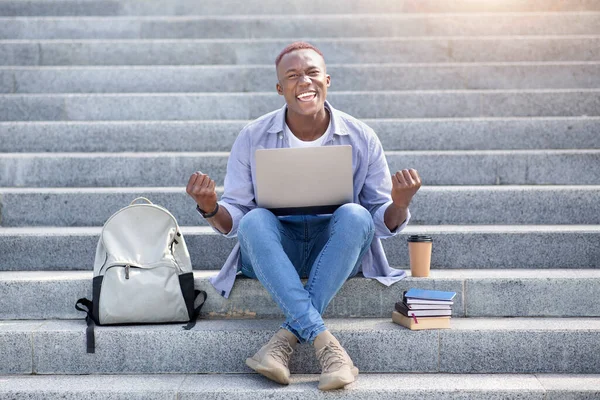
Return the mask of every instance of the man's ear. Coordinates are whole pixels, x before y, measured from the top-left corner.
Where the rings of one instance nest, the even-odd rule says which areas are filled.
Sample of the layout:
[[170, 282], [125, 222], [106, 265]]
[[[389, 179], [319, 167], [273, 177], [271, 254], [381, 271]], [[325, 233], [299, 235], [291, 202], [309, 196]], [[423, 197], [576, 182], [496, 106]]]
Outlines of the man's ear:
[[330, 87], [331, 81], [331, 77], [330, 75], [326, 75], [327, 87]]
[[278, 83], [277, 82], [276, 87], [277, 92], [279, 95], [283, 95], [283, 90], [280, 84]]

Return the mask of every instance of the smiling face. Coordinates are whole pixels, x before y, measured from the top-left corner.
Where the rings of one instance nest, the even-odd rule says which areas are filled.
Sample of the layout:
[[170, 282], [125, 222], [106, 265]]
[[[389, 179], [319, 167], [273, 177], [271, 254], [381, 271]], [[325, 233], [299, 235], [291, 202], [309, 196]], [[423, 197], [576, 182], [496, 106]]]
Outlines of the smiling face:
[[300, 116], [316, 116], [321, 113], [325, 113], [324, 104], [327, 93], [327, 89], [330, 85], [330, 76], [326, 74], [326, 69], [325, 62], [322, 56], [310, 49], [303, 49], [301, 50], [296, 50], [284, 55], [277, 68], [277, 75], [278, 79], [277, 90], [279, 94], [284, 96], [288, 109], [288, 117], [294, 117], [294, 113]]

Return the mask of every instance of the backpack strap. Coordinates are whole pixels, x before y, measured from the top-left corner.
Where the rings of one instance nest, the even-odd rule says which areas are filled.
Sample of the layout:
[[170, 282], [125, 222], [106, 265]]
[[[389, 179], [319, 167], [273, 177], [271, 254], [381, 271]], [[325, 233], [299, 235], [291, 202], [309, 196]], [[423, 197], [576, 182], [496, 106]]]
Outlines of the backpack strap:
[[[94, 331], [95, 321], [92, 313], [93, 307], [93, 302], [86, 298], [82, 298], [76, 301], [75, 308], [80, 311], [86, 312], [86, 320], [87, 326], [86, 333], [87, 349], [87, 353], [95, 353], [95, 336]], [[80, 304], [86, 308], [86, 309], [79, 307]]]
[[189, 323], [185, 326], [182, 328], [185, 330], [190, 330], [195, 326], [198, 315], [199, 316], [201, 308], [202, 308], [205, 303], [207, 298], [207, 294], [206, 291], [202, 291], [198, 289], [194, 290], [195, 295], [195, 299], [197, 299], [199, 295], [203, 295], [203, 299], [199, 306], [194, 309], [194, 312], [192, 318]]

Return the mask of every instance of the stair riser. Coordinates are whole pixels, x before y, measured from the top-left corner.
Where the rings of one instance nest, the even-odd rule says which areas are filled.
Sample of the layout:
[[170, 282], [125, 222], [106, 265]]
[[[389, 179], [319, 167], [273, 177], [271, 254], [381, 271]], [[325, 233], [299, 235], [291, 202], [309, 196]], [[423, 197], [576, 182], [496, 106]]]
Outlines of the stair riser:
[[[284, 99], [276, 94], [266, 93], [238, 94], [226, 94], [120, 95], [0, 95], [0, 121], [37, 121], [41, 120], [56, 121], [99, 120], [188, 120], [211, 119], [253, 119], [284, 106]], [[537, 91], [467, 92], [371, 92], [329, 93], [327, 97], [333, 106], [358, 118], [419, 118], [464, 117], [593, 116], [600, 116], [600, 90], [580, 90], [569, 91]]]
[[[30, 41], [0, 42], [0, 65], [148, 65], [273, 64], [276, 57], [293, 39], [278, 40], [240, 40], [220, 41], [216, 40], [118, 41]], [[503, 38], [433, 38], [415, 39], [411, 38], [395, 39], [308, 39], [322, 51], [328, 64], [425, 62], [489, 62], [528, 61], [600, 61], [600, 36], [546, 37], [522, 37], [512, 38], [508, 36]]]
[[515, 0], [491, 3], [487, 2], [483, 3], [461, 0], [448, 1], [444, 0], [411, 0], [399, 2], [392, 0], [369, 2], [361, 0], [345, 1], [341, 0], [309, 3], [300, 1], [256, 0], [241, 3], [234, 0], [207, 3], [184, 0], [176, 1], [167, 0], [155, 1], [123, 1], [109, 0], [99, 1], [57, 0], [49, 2], [14, 0], [6, 0], [0, 6], [0, 15], [13, 16], [98, 15], [189, 15], [228, 15], [232, 13], [249, 15], [256, 14], [337, 14], [341, 12], [350, 13], [436, 13], [481, 12], [582, 11], [600, 11], [600, 6], [595, 0], [557, 1], [523, 1]]
[[[49, 322], [32, 332], [11, 332], [0, 335], [0, 345], [9, 362], [0, 366], [0, 373], [29, 374], [33, 372], [40, 374], [136, 373], [249, 373], [244, 361], [266, 342], [278, 327], [280, 322], [266, 320], [249, 330], [225, 328], [225, 324], [232, 325], [232, 320], [213, 325], [218, 329], [207, 329], [200, 326], [182, 335], [181, 325], [138, 327], [100, 327], [96, 329], [96, 352], [93, 356], [85, 353], [85, 321]], [[546, 330], [492, 329], [480, 331], [458, 329], [414, 332], [400, 327], [385, 319], [362, 324], [363, 329], [338, 329], [334, 326], [329, 328], [346, 349], [362, 373], [426, 372], [471, 373], [598, 373], [600, 369], [600, 356], [596, 350], [600, 332], [596, 329], [560, 329]], [[298, 346], [289, 366], [292, 373], [320, 373], [311, 345]], [[16, 349], [6, 353], [7, 344]], [[199, 321], [198, 325], [208, 326], [207, 321]]]
[[[432, 255], [432, 267], [436, 269], [477, 268], [485, 269], [500, 268], [599, 268], [600, 249], [597, 245], [600, 239], [600, 234], [596, 230], [564, 232], [549, 229], [545, 232], [532, 232], [494, 233], [492, 229], [486, 233], [465, 233], [458, 231], [451, 233], [441, 231], [434, 227], [421, 227], [409, 226], [402, 235], [383, 241], [389, 263], [394, 266], [405, 266], [409, 265], [406, 235], [418, 233], [430, 233], [434, 238], [434, 249]], [[0, 236], [0, 268], [5, 271], [32, 270], [92, 270], [96, 246], [100, 230], [93, 234], [42, 234], [36, 235], [5, 233]], [[220, 269], [236, 241], [211, 234], [186, 234], [186, 242], [191, 255], [192, 263], [196, 269]]]
[[[492, 187], [469, 190], [424, 186], [413, 199], [411, 205], [411, 224], [425, 225], [498, 224], [600, 224], [600, 205], [597, 200], [600, 195], [600, 186], [589, 190], [585, 187], [564, 189], [560, 187], [539, 189], [534, 188], [506, 190]], [[168, 190], [112, 190], [108, 193], [97, 189], [56, 191], [41, 190], [36, 192], [0, 189], [0, 224], [5, 227], [32, 226], [101, 226], [112, 214], [137, 197], [147, 197], [157, 204], [166, 206], [182, 226], [208, 225], [196, 212], [193, 200], [186, 193], [182, 187]], [[218, 196], [222, 196], [222, 191], [218, 189]], [[42, 210], [45, 212], [32, 212], [32, 210]]]
[[[139, 156], [105, 154], [100, 156], [88, 155], [0, 155], [0, 186], [11, 187], [126, 187], [130, 186], [153, 187], [185, 187], [191, 174], [199, 170], [210, 175], [219, 185], [223, 185], [228, 155], [213, 153], [208, 155], [199, 154], [163, 155], [146, 154]], [[584, 185], [597, 185], [600, 181], [600, 151], [567, 151], [563, 152], [525, 152], [519, 153], [501, 152], [497, 153], [475, 152], [438, 153], [434, 152], [387, 152], [387, 159], [391, 173], [408, 168], [416, 168], [425, 185], [529, 185], [533, 184]]]
[[[589, 304], [588, 299], [600, 295], [600, 278], [586, 276], [575, 270], [572, 278], [543, 278], [529, 278], [509, 277], [489, 279], [476, 277], [463, 279], [437, 278], [435, 270], [432, 278], [425, 279], [409, 277], [387, 288], [375, 281], [358, 277], [347, 281], [328, 307], [324, 317], [332, 318], [365, 317], [388, 317], [396, 302], [402, 298], [402, 292], [413, 287], [457, 292], [452, 311], [454, 317], [600, 317], [600, 304]], [[4, 279], [0, 274], [0, 319], [79, 319], [84, 314], [74, 309], [75, 300], [84, 297], [92, 300], [91, 285], [91, 272], [68, 278], [17, 280]], [[283, 318], [283, 315], [268, 293], [257, 280], [242, 278], [238, 279], [230, 297], [226, 299], [218, 295], [206, 278], [195, 278], [195, 288], [207, 291], [209, 297], [202, 310], [202, 317], [211, 319], [268, 318]]]
[[[273, 74], [274, 67], [263, 67], [217, 68], [169, 68], [153, 69], [149, 68], [127, 69], [39, 69], [16, 70], [12, 68], [0, 69], [0, 93], [123, 93], [146, 92], [154, 93], [191, 92], [274, 92], [274, 82], [263, 78]], [[483, 89], [555, 89], [600, 88], [600, 63], [592, 65], [567, 65], [459, 66], [367, 66], [328, 67], [328, 72], [333, 78], [333, 89], [359, 91], [386, 90], [440, 90]]]
[[0, 39], [143, 39], [214, 38], [287, 38], [294, 39], [305, 36], [307, 31], [314, 37], [373, 37], [428, 36], [515, 35], [600, 34], [600, 14], [579, 14], [492, 15], [481, 14], [454, 16], [428, 15], [424, 16], [382, 15], [328, 16], [324, 15], [295, 17], [232, 17], [226, 18], [194, 17], [182, 19], [157, 18], [152, 20], [135, 18], [120, 19], [94, 18], [80, 19], [75, 18], [49, 19], [0, 19]]
[[[248, 121], [185, 121], [131, 122], [36, 122], [28, 123], [10, 122], [0, 123], [0, 152], [120, 152], [135, 151], [139, 152], [188, 151], [230, 151], [234, 140]], [[374, 129], [386, 150], [484, 150], [507, 149], [600, 149], [598, 137], [600, 117], [583, 118], [468, 119], [384, 120], [380, 119], [362, 120]]]

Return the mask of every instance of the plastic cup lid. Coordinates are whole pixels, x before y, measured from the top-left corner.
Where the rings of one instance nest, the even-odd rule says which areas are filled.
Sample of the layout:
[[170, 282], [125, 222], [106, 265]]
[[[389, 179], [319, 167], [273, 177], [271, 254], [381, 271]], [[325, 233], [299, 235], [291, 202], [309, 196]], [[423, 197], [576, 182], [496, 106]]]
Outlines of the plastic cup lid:
[[428, 235], [412, 235], [408, 237], [407, 241], [410, 242], [432, 242], [432, 237]]

